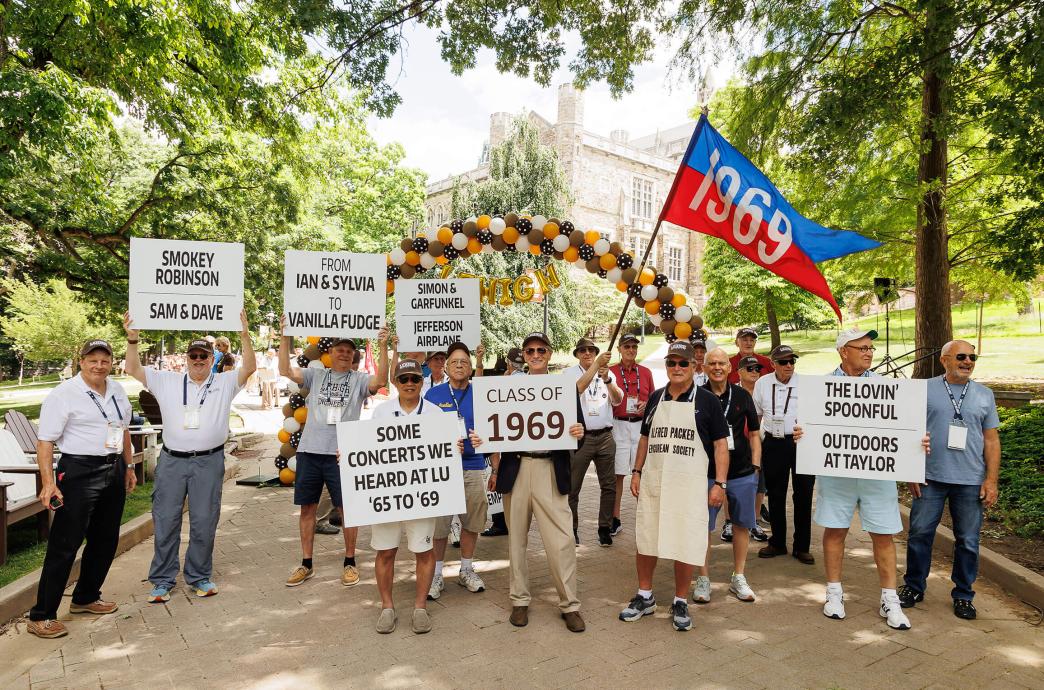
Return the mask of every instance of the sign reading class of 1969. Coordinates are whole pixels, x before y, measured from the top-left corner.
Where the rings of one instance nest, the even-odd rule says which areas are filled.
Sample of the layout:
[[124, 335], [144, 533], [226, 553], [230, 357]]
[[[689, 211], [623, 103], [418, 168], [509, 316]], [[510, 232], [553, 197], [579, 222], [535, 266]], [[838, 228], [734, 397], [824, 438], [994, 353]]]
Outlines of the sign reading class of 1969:
[[482, 377], [473, 379], [475, 431], [483, 440], [482, 451], [488, 453], [508, 451], [576, 449], [577, 441], [569, 433], [569, 427], [576, 423], [577, 403], [576, 380], [566, 375], [529, 375], [523, 376]]
[[926, 427], [927, 392], [924, 380], [906, 380], [878, 377], [847, 377], [802, 375], [797, 378], [797, 394], [801, 402], [800, 422], [804, 435], [797, 445], [797, 473], [894, 481], [924, 482], [925, 456], [921, 443]]
[[129, 311], [136, 328], [143, 330], [240, 331], [240, 313], [243, 308], [244, 274], [244, 244], [155, 239], [131, 237], [130, 242]]
[[383, 255], [340, 252], [319, 252], [288, 250], [285, 256], [284, 289], [284, 311], [287, 318], [286, 335], [311, 336], [375, 337], [385, 315], [386, 285], [386, 262]]

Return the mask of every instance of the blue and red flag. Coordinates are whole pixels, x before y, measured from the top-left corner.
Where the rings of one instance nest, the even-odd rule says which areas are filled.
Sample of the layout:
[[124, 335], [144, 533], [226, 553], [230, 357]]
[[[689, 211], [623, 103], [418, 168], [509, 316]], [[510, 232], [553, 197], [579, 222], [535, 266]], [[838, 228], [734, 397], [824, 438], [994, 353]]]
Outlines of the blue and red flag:
[[854, 232], [830, 229], [817, 224], [799, 214], [760, 170], [718, 133], [703, 114], [698, 122], [659, 219], [699, 232], [723, 239], [749, 260], [827, 301], [841, 320], [841, 312], [823, 276], [814, 264], [818, 262], [878, 247], [880, 243]]

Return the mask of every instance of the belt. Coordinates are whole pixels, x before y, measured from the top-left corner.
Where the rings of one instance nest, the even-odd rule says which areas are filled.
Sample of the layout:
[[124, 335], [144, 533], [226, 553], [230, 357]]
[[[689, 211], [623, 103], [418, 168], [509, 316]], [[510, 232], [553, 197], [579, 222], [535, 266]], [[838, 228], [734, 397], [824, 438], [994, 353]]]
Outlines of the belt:
[[782, 438], [776, 437], [771, 434], [766, 434], [764, 440], [768, 440], [770, 439], [776, 441], [782, 441], [787, 440], [794, 441], [794, 434], [785, 434]]
[[112, 465], [123, 459], [123, 455], [119, 453], [113, 453], [105, 455], [87, 455], [66, 453], [62, 453], [61, 459], [71, 460], [100, 465]]
[[224, 449], [224, 444], [221, 445], [209, 450], [193, 451], [189, 452], [185, 451], [179, 451], [167, 448], [164, 448], [164, 451], [171, 456], [179, 458], [190, 458], [212, 454]]
[[613, 418], [620, 421], [635, 422], [639, 422], [643, 421], [643, 417], [639, 416], [625, 416], [621, 417], [617, 416]]
[[612, 433], [612, 427], [604, 427], [599, 429], [589, 429], [585, 430], [585, 434], [590, 436], [591, 435], [597, 435], [605, 433]]
[[527, 452], [523, 451], [519, 453], [520, 457], [525, 457], [537, 459], [547, 459], [551, 458], [551, 452]]

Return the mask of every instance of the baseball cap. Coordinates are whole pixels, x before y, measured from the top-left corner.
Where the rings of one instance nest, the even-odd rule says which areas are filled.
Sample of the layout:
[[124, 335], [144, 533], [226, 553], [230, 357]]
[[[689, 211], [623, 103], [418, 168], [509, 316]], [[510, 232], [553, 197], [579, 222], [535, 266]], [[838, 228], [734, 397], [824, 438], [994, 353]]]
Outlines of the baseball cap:
[[423, 377], [423, 370], [421, 366], [417, 361], [409, 359], [400, 361], [397, 365], [396, 364], [393, 378], [397, 380], [399, 376], [407, 374], [414, 374]]
[[456, 351], [461, 350], [465, 352], [470, 358], [471, 354], [471, 351], [465, 343], [458, 341], [450, 344], [445, 353], [432, 353], [432, 357], [435, 354], [445, 354], [447, 358]]
[[332, 348], [340, 344], [345, 343], [349, 344], [353, 349], [357, 350], [358, 348], [356, 343], [353, 339], [349, 338], [337, 338], [335, 337], [329, 347]]
[[738, 329], [736, 336], [736, 339], [746, 336], [751, 336], [757, 339], [758, 335], [756, 331], [752, 328], [748, 327]]
[[186, 351], [190, 353], [193, 349], [202, 350], [213, 355], [213, 343], [205, 338], [199, 338], [191, 341]]
[[512, 362], [516, 364], [521, 365], [526, 364], [520, 348], [515, 347], [509, 350], [507, 354], [507, 359]]
[[619, 343], [621, 345], [628, 343], [639, 343], [640, 339], [634, 334], [629, 333], [624, 335], [620, 338]]
[[425, 362], [426, 362], [437, 356], [448, 357], [448, 351], [433, 351], [426, 354]]
[[580, 338], [575, 346], [573, 351], [573, 355], [576, 356], [577, 352], [580, 348], [586, 348], [590, 347], [595, 349], [595, 354], [597, 354], [601, 351], [591, 339], [585, 338]]
[[93, 339], [86, 342], [81, 349], [80, 356], [84, 357], [94, 350], [102, 350], [111, 356], [114, 355], [110, 344], [105, 339]]
[[691, 343], [686, 340], [679, 340], [670, 344], [665, 359], [673, 356], [688, 359], [693, 359], [695, 355], [694, 349]]
[[542, 332], [531, 332], [523, 341], [522, 346], [523, 350], [532, 340], [539, 340], [545, 345], [550, 348], [551, 344], [547, 335]]
[[752, 355], [748, 355], [741, 358], [738, 362], [738, 367], [742, 369], [750, 366], [754, 366], [763, 367], [758, 359], [758, 358]]
[[839, 349], [843, 347], [852, 341], [865, 337], [869, 337], [872, 341], [878, 337], [878, 331], [871, 329], [864, 330], [854, 329], [844, 331], [837, 336], [835, 347]]
[[700, 339], [696, 339], [691, 341], [690, 341], [693, 347], [693, 349], [697, 348], [701, 348], [705, 350], [709, 350], [708, 344], [706, 340]]
[[791, 358], [797, 359], [799, 356], [795, 352], [791, 346], [781, 344], [772, 349], [769, 357], [774, 361]]

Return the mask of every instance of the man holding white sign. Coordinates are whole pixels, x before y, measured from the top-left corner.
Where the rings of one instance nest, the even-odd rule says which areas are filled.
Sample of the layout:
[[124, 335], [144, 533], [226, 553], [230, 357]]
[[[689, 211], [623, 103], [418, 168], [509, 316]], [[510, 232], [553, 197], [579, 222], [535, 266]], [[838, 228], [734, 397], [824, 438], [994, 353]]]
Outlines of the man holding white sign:
[[[511, 624], [519, 628], [528, 625], [528, 609], [531, 602], [527, 556], [529, 529], [535, 515], [548, 562], [551, 579], [557, 591], [562, 618], [570, 632], [585, 631], [576, 584], [576, 549], [571, 533], [572, 515], [567, 498], [571, 487], [569, 447], [584, 437], [584, 426], [571, 420], [583, 419], [578, 396], [571, 378], [546, 376], [553, 352], [549, 338], [543, 332], [533, 332], [525, 338], [521, 347], [530, 371], [528, 377], [492, 377], [476, 380], [475, 387], [481, 385], [479, 424], [495, 419], [495, 432], [489, 436], [490, 446], [496, 436], [503, 451], [499, 457], [494, 456], [489, 488], [502, 494], [509, 532]], [[493, 403], [511, 404], [515, 409], [535, 403], [540, 412], [552, 408], [545, 417], [537, 418], [536, 413], [500, 420], [500, 415], [486, 416]], [[510, 389], [513, 402], [501, 396], [491, 399], [489, 394], [501, 392], [494, 385], [500, 382], [515, 384], [555, 380], [553, 385], [533, 385]], [[569, 421], [561, 409], [563, 405], [574, 406], [576, 416]], [[560, 397], [554, 401], [542, 399], [551, 390]], [[550, 420], [553, 414], [560, 424], [554, 425]]]

